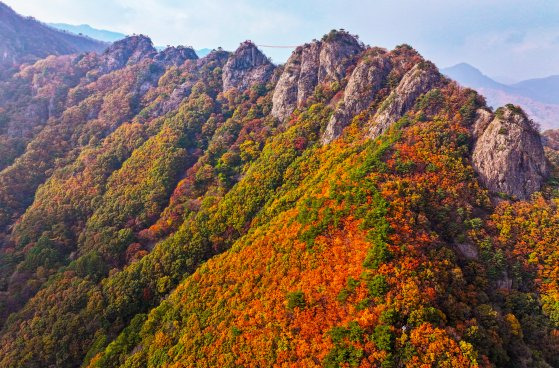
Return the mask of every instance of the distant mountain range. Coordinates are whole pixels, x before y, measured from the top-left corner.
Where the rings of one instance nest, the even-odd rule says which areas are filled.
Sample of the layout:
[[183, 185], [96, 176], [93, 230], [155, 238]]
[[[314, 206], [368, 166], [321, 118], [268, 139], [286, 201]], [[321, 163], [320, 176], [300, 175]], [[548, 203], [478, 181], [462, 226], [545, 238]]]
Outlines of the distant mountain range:
[[108, 45], [107, 43], [88, 37], [62, 32], [36, 20], [30, 17], [24, 17], [16, 13], [8, 6], [0, 2], [0, 65], [2, 68], [1, 75], [22, 63], [32, 62], [50, 55], [60, 55], [104, 50]]
[[48, 25], [57, 29], [73, 33], [79, 35], [83, 35], [99, 40], [107, 42], [114, 42], [122, 39], [126, 37], [126, 34], [111, 31], [107, 30], [98, 29], [94, 28], [89, 25], [85, 24], [79, 25], [74, 25], [62, 23], [48, 23]]
[[472, 66], [466, 63], [461, 63], [451, 67], [441, 69], [442, 73], [455, 80], [464, 86], [478, 90], [483, 95], [487, 98], [488, 104], [497, 107], [510, 103], [521, 105], [533, 120], [540, 124], [542, 130], [555, 128], [559, 128], [559, 75], [541, 78], [527, 80], [512, 84], [506, 84], [500, 83], [485, 75], [479, 70]]

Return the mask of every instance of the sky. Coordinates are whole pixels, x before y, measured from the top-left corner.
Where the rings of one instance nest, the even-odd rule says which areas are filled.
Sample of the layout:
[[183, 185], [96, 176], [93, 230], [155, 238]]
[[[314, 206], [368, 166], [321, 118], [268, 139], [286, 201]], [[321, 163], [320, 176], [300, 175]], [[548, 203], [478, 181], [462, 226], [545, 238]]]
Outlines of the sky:
[[[243, 40], [251, 40], [257, 44], [274, 45], [298, 45], [319, 38], [330, 30], [342, 28], [358, 36], [365, 44], [390, 48], [403, 43], [409, 44], [441, 68], [463, 62], [470, 63], [492, 77], [507, 82], [559, 74], [559, 0], [345, 0], [157, 0], [2, 0], [19, 13], [50, 23], [88, 24], [94, 27], [128, 34], [139, 33], [149, 35], [156, 46], [189, 45], [197, 49], [221, 47], [233, 51]], [[282, 63], [289, 57], [291, 49], [261, 49], [277, 63]]]

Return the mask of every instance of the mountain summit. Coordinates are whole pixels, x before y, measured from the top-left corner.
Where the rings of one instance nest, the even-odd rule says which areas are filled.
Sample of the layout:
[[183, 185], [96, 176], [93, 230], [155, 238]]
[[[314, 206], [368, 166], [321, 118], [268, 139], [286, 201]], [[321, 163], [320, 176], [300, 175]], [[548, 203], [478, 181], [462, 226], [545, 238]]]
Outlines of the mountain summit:
[[233, 88], [243, 90], [255, 84], [263, 84], [267, 83], [275, 67], [267, 57], [259, 50], [255, 44], [250, 41], [244, 41], [231, 56], [225, 65], [223, 73], [223, 88], [225, 91]]

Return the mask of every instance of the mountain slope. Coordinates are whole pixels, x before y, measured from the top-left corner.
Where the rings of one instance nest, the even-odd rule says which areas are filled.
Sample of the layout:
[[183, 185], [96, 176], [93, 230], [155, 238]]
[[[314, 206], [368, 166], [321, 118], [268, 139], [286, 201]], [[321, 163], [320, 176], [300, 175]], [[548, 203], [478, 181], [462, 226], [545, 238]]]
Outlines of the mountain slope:
[[9, 68], [14, 67], [22, 63], [31, 63], [36, 61], [49, 55], [61, 55], [79, 53], [90, 51], [101, 51], [108, 47], [106, 43], [89, 38], [62, 32], [54, 29], [31, 18], [25, 18], [19, 15], [6, 5], [0, 2], [0, 65], [4, 68]]
[[[125, 38], [100, 55], [50, 57], [28, 67], [7, 81], [4, 89], [18, 92], [0, 100], [7, 128], [0, 132], [5, 139], [13, 139], [16, 126], [28, 126], [23, 147], [0, 173], [0, 220], [4, 231], [0, 240], [0, 367], [325, 366], [397, 366], [508, 367], [555, 366], [559, 364], [557, 258], [558, 251], [556, 169], [544, 156], [540, 135], [519, 107], [508, 105], [492, 112], [480, 95], [442, 76], [435, 66], [405, 44], [390, 50], [367, 47], [345, 31], [332, 31], [321, 39], [298, 47], [284, 67], [273, 66], [253, 43], [243, 42], [234, 53], [217, 50], [198, 60], [192, 49], [170, 48], [158, 53], [144, 35]], [[57, 101], [47, 119], [36, 126], [26, 113], [40, 99]], [[62, 75], [75, 75], [57, 90]], [[27, 91], [41, 91], [29, 100]], [[47, 69], [53, 77], [40, 79]]]

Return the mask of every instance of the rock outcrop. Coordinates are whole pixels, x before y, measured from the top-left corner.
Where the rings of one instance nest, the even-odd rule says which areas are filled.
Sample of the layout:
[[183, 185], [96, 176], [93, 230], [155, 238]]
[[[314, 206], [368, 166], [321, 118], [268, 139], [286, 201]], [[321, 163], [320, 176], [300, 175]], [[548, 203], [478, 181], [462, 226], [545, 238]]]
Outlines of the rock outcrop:
[[482, 108], [476, 109], [476, 114], [474, 122], [471, 129], [473, 138], [476, 140], [481, 136], [491, 122], [494, 116], [489, 110]]
[[498, 109], [493, 118], [479, 135], [475, 143], [472, 158], [473, 167], [478, 174], [481, 182], [492, 192], [503, 193], [521, 199], [526, 199], [534, 192], [540, 190], [550, 171], [549, 165], [545, 157], [541, 138], [533, 123], [529, 120], [520, 108], [512, 105]]
[[100, 72], [105, 73], [122, 68], [127, 65], [135, 64], [147, 58], [153, 58], [158, 54], [154, 47], [150, 38], [142, 35], [134, 35], [113, 43], [101, 56], [103, 62], [103, 66]]
[[339, 81], [345, 76], [347, 68], [355, 62], [356, 56], [362, 52], [364, 48], [354, 36], [342, 31], [333, 31], [320, 41], [316, 41], [299, 47], [295, 50], [287, 62], [274, 91], [272, 115], [282, 120], [288, 117], [296, 107], [301, 107], [313, 93], [318, 84]]
[[343, 100], [332, 116], [322, 137], [322, 141], [324, 144], [328, 143], [339, 136], [344, 128], [350, 123], [352, 118], [362, 110], [367, 108], [373, 101], [378, 91], [384, 86], [386, 79], [392, 68], [392, 63], [386, 51], [379, 49], [374, 49], [359, 62], [349, 78], [344, 94]]
[[198, 59], [198, 57], [194, 50], [190, 47], [179, 46], [175, 47], [171, 46], [160, 52], [154, 57], [154, 61], [159, 63], [166, 67], [171, 66], [178, 66], [183, 64], [187, 60], [193, 60]]
[[396, 88], [386, 99], [379, 108], [372, 120], [373, 123], [369, 129], [368, 136], [373, 139], [377, 137], [412, 108], [417, 99], [423, 94], [443, 83], [444, 79], [439, 72], [435, 65], [428, 61], [424, 61], [417, 64], [410, 70], [406, 73]]
[[275, 67], [265, 55], [250, 41], [245, 41], [240, 46], [230, 57], [223, 69], [223, 87], [224, 91], [234, 88], [240, 90], [244, 90], [255, 84], [263, 84], [269, 81], [274, 71]]

